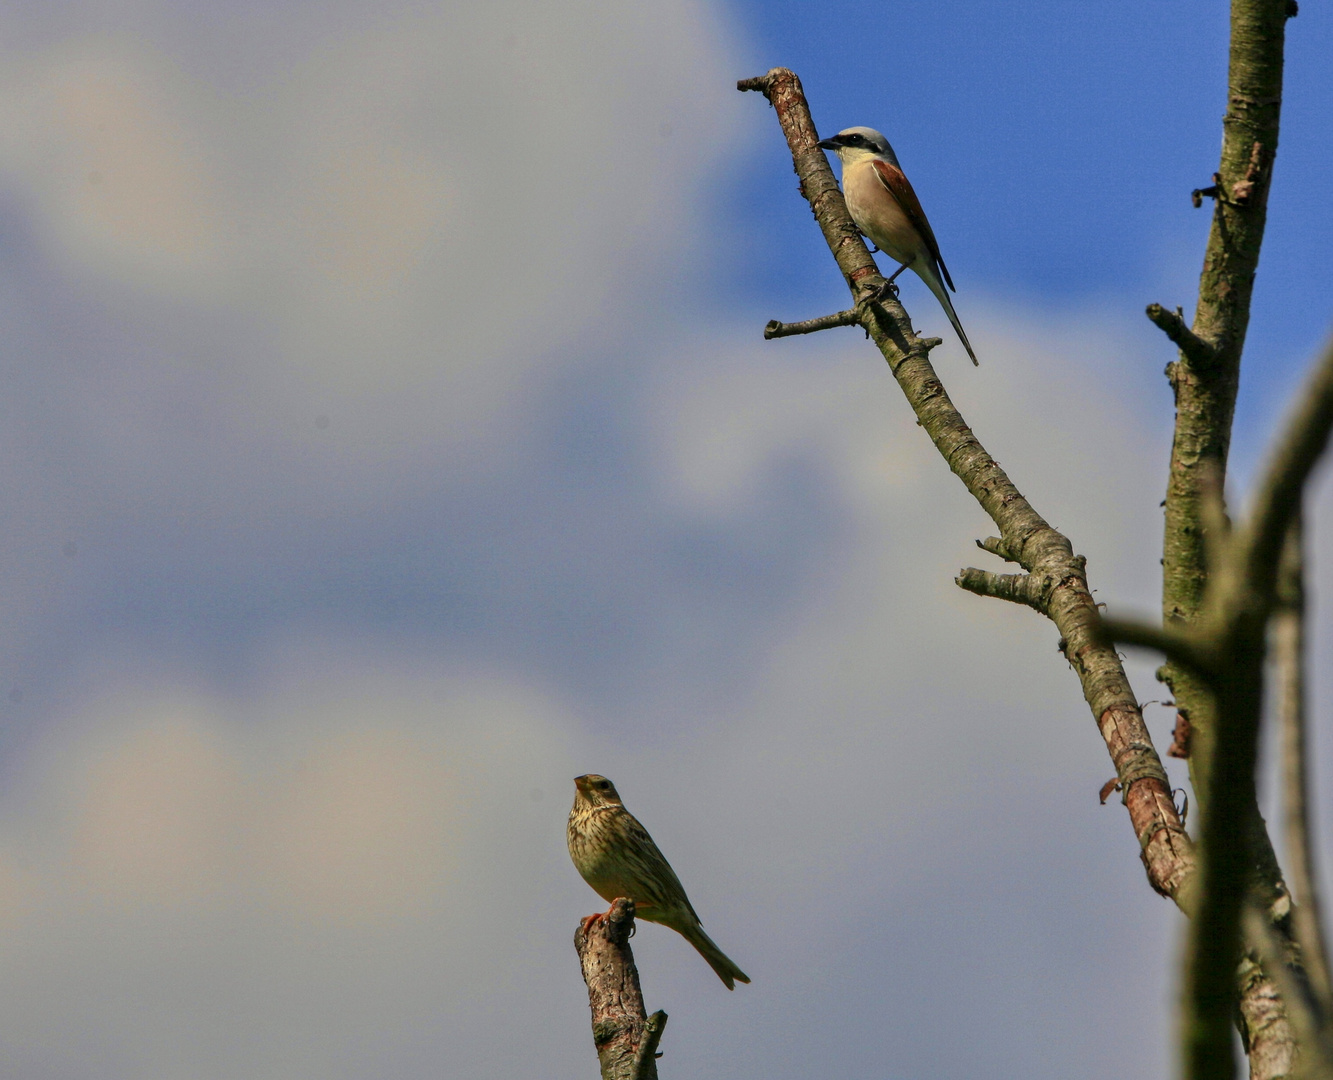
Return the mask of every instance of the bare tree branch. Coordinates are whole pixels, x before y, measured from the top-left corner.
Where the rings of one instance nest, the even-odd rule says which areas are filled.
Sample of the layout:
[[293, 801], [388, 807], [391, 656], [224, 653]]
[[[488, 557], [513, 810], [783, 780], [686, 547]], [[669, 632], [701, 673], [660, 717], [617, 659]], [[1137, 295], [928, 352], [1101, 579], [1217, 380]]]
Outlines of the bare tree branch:
[[784, 323], [773, 319], [764, 327], [764, 338], [768, 340], [790, 336], [807, 334], [833, 328], [861, 324], [863, 316], [857, 309], [848, 309], [827, 316], [795, 323]]
[[[1221, 158], [1213, 189], [1213, 217], [1189, 339], [1181, 336], [1179, 357], [1166, 369], [1175, 395], [1176, 419], [1165, 505], [1162, 612], [1165, 625], [1193, 624], [1205, 618], [1204, 595], [1209, 576], [1209, 548], [1217, 545], [1216, 523], [1206, 521], [1210, 482], [1220, 491], [1228, 456], [1241, 361], [1250, 315], [1252, 291], [1266, 224], [1266, 207], [1279, 133], [1286, 20], [1295, 10], [1286, 0], [1232, 0], [1229, 69]], [[1233, 1076], [1231, 1023], [1239, 944], [1239, 903], [1245, 870], [1229, 858], [1240, 853], [1258, 877], [1249, 884], [1265, 893], [1268, 902], [1284, 890], [1275, 855], [1255, 805], [1237, 806], [1235, 799], [1253, 800], [1252, 778], [1240, 777], [1240, 791], [1209, 775], [1216, 762], [1239, 770], [1251, 757], [1251, 743], [1257, 731], [1257, 706], [1207, 684], [1197, 673], [1168, 660], [1161, 673], [1192, 733], [1191, 778], [1204, 822], [1205, 845], [1209, 832], [1232, 851], [1204, 853], [1205, 893], [1220, 883], [1225, 896], [1191, 927], [1190, 972], [1183, 1012], [1184, 1072], [1187, 1080]], [[1261, 1030], [1246, 1030], [1252, 1080], [1272, 1080], [1289, 1072], [1295, 1037], [1279, 1018]], [[1262, 627], [1232, 625], [1232, 645], [1256, 640], [1262, 657]], [[1241, 993], [1259, 998], [1276, 990], [1244, 979]], [[1230, 804], [1220, 815], [1211, 815], [1209, 801], [1221, 792]], [[1224, 755], [1214, 752], [1225, 726], [1235, 743]], [[1247, 664], [1227, 676], [1263, 678]], [[1221, 715], [1224, 699], [1230, 702], [1230, 722]]]
[[635, 1055], [632, 1080], [655, 1080], [656, 1074], [655, 1062], [656, 1050], [666, 1026], [668, 1016], [663, 1010], [657, 1010], [647, 1019], [643, 1037]]
[[[896, 298], [871, 305], [866, 326], [917, 417], [945, 461], [1001, 531], [996, 547], [1030, 574], [1051, 583], [1044, 610], [1060, 631], [1064, 653], [1074, 668], [1118, 774], [1130, 776], [1125, 802], [1136, 837], [1142, 838], [1142, 857], [1153, 888], [1186, 904], [1195, 857], [1171, 797], [1170, 788], [1117, 652], [1099, 636], [1100, 619], [1087, 584], [1084, 560], [1074, 554], [1070, 541], [1041, 517], [978, 440], [948, 396], [927, 356], [927, 342], [918, 337]], [[762, 91], [776, 110], [802, 189], [853, 297], [859, 304], [884, 282], [848, 212], [817, 135], [799, 80], [792, 71], [777, 67], [764, 76], [739, 82], [738, 89]], [[1147, 759], [1155, 763], [1153, 771], [1136, 767]]]
[[1046, 587], [1050, 584], [1035, 578], [1028, 574], [999, 574], [974, 568], [962, 569], [954, 581], [963, 589], [978, 595], [1001, 599], [1031, 607], [1044, 614], [1046, 603]]
[[1216, 661], [1202, 644], [1192, 636], [1169, 627], [1162, 627], [1143, 621], [1107, 617], [1101, 622], [1106, 641], [1155, 650], [1184, 667], [1206, 678], [1212, 674]]
[[[1206, 356], [1190, 345], [1169, 372], [1176, 398], [1177, 417], [1166, 503], [1163, 605], [1164, 619], [1191, 621], [1198, 613], [1207, 568], [1197, 518], [1200, 462], [1215, 461], [1226, 468], [1241, 356], [1248, 326], [1253, 284], [1266, 222], [1267, 197], [1277, 145], [1281, 103], [1285, 22], [1290, 13], [1284, 0], [1233, 0], [1227, 108], [1223, 123], [1223, 145], [1217, 182], [1222, 193], [1244, 184], [1244, 203], [1223, 197], [1216, 200], [1190, 338], [1212, 350]], [[1196, 727], [1207, 724], [1207, 716], [1190, 716]], [[1182, 701], [1188, 716], [1193, 702]]]
[[[1233, 1070], [1230, 1024], [1236, 964], [1240, 961], [1242, 906], [1248, 892], [1267, 908], [1286, 895], [1258, 809], [1255, 776], [1263, 700], [1268, 623], [1278, 604], [1277, 590], [1282, 540], [1299, 512], [1303, 484], [1326, 446], [1333, 423], [1333, 349], [1331, 345], [1320, 360], [1295, 413], [1280, 435], [1248, 519], [1236, 528], [1213, 560], [1201, 612], [1186, 635], [1215, 659], [1208, 670], [1191, 669], [1177, 656], [1177, 671], [1189, 671], [1210, 695], [1209, 712], [1213, 726], [1205, 761], [1195, 771], [1196, 790], [1202, 795], [1201, 903], [1190, 931], [1183, 1023], [1187, 1080], [1221, 1080]], [[1318, 944], [1309, 950], [1313, 963], [1322, 964], [1326, 955]], [[1273, 1037], [1295, 1043], [1290, 1034], [1275, 1030]], [[1290, 963], [1300, 965], [1302, 956], [1293, 952]]]
[[1288, 533], [1277, 583], [1277, 608], [1272, 624], [1278, 714], [1282, 730], [1282, 779], [1287, 868], [1296, 906], [1292, 913], [1293, 929], [1313, 991], [1323, 1010], [1322, 1023], [1333, 1023], [1333, 989], [1330, 985], [1327, 944], [1322, 924], [1309, 806], [1309, 766], [1307, 748], [1305, 693], [1305, 604], [1302, 524], [1299, 512]]
[[[598, 1055], [602, 1080], [657, 1080], [655, 1050], [666, 1021], [666, 1013], [654, 1013], [652, 1028], [646, 1014], [637, 970], [629, 943], [634, 924], [634, 903], [629, 898], [614, 900], [607, 914], [588, 917], [580, 924], [574, 939], [589, 994], [593, 1037]], [[651, 1048], [645, 1050], [651, 1038]]]
[[983, 540], [975, 540], [977, 547], [1009, 562], [1018, 562], [1010, 553], [1000, 537], [988, 537]]
[[1279, 933], [1269, 918], [1253, 903], [1244, 908], [1243, 918], [1246, 940], [1253, 945], [1265, 970], [1271, 973], [1279, 988], [1289, 1016], [1300, 1040], [1301, 1056], [1299, 1075], [1310, 1080], [1333, 1080], [1333, 1044], [1321, 1009], [1306, 978], [1307, 970], [1293, 963], [1290, 941]]
[[[1230, 1023], [1240, 993], [1240, 1015], [1263, 1023], [1247, 1029], [1255, 1080], [1283, 1072], [1294, 1044], [1272, 982], [1253, 966], [1238, 979], [1240, 902], [1253, 867], [1259, 866], [1259, 892], [1271, 897], [1284, 891], [1270, 842], [1258, 817], [1253, 785], [1267, 610], [1249, 589], [1229, 589], [1224, 615], [1202, 636], [1131, 624], [1108, 624], [1115, 637], [1164, 650], [1181, 714], [1202, 736], [1203, 752], [1190, 755], [1198, 793], [1205, 802], [1214, 767], [1220, 806], [1205, 818], [1205, 835], [1213, 835], [1210, 866], [1201, 880], [1157, 757], [1119, 660], [1087, 587], [1085, 567], [1066, 538], [1042, 519], [985, 450], [949, 399], [905, 313], [896, 300], [872, 307], [874, 318], [864, 322], [924, 428], [947, 463], [1000, 528], [1000, 537], [982, 546], [1028, 570], [1027, 576], [964, 570], [957, 584], [972, 591], [1028, 604], [1048, 615], [1062, 632], [1061, 648], [1074, 666], [1116, 766], [1153, 886], [1195, 914], [1185, 1013], [1186, 1076], [1193, 1080], [1220, 1080], [1233, 1074]], [[1248, 313], [1249, 283], [1233, 280], [1252, 273], [1262, 235], [1261, 219], [1271, 158], [1261, 146], [1246, 156], [1243, 187], [1219, 203], [1213, 239], [1227, 245], [1236, 238], [1223, 236], [1234, 212], [1252, 215], [1244, 229], [1251, 265], [1224, 254], [1206, 272], [1200, 300], [1218, 334], [1208, 338], [1165, 320], [1197, 361], [1205, 358], [1195, 339], [1216, 352], [1209, 373], [1184, 353], [1171, 374], [1179, 408], [1191, 414], [1178, 423], [1170, 490], [1164, 595], [1168, 625], [1198, 619], [1208, 567], [1205, 533], [1214, 549], [1225, 537], [1227, 552], [1260, 550], [1228, 538], [1220, 496], [1240, 349]], [[798, 79], [784, 68], [739, 86], [764, 92], [777, 111], [805, 195], [854, 298], [861, 304], [882, 279], [848, 215], [818, 141]], [[1235, 0], [1233, 9], [1232, 106], [1244, 110], [1267, 106], [1234, 88], [1250, 78], [1281, 75], [1281, 25], [1274, 47], [1271, 0]], [[1286, 458], [1309, 465], [1322, 442], [1305, 437]], [[1224, 734], [1229, 744], [1224, 754], [1211, 752]], [[1233, 307], [1242, 292], [1244, 311]]]
[[1245, 568], [1253, 587], [1262, 594], [1269, 594], [1277, 572], [1280, 551], [1289, 527], [1299, 512], [1303, 487], [1307, 478], [1326, 448], [1333, 425], [1333, 344], [1331, 340], [1306, 386], [1298, 396], [1296, 412], [1285, 428], [1260, 485], [1245, 534], [1248, 547]]
[[1185, 324], [1182, 316], [1177, 312], [1171, 311], [1158, 303], [1149, 304], [1146, 310], [1147, 317], [1166, 334], [1190, 360], [1194, 366], [1206, 366], [1216, 360], [1216, 351], [1212, 346], [1195, 335]]
[[1259, 961], [1261, 954], [1246, 934], [1247, 951], [1238, 967], [1239, 1000], [1238, 1005], [1239, 1025], [1250, 1061], [1250, 1071], [1257, 1076], [1280, 1077], [1293, 1075], [1293, 1064], [1297, 1051], [1295, 1029], [1287, 1010], [1284, 997], [1276, 981]]

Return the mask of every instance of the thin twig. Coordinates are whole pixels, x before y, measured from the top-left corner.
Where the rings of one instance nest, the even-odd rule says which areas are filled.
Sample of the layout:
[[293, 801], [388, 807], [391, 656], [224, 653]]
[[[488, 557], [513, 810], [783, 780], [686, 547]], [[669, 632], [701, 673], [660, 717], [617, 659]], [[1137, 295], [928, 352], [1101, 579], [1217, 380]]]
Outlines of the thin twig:
[[1102, 621], [1102, 631], [1107, 641], [1154, 650], [1207, 679], [1215, 670], [1215, 663], [1198, 641], [1185, 633], [1175, 629], [1157, 626], [1145, 621], [1105, 617]]
[[975, 540], [977, 547], [1009, 562], [1018, 562], [1010, 553], [1000, 537], [986, 537], [988, 538]]
[[838, 327], [860, 325], [863, 316], [857, 309], [849, 309], [829, 315], [796, 323], [783, 323], [777, 320], [772, 320], [764, 327], [764, 339], [769, 340], [778, 338], [812, 333]]
[[742, 92], [753, 91], [761, 92], [767, 95], [769, 83], [769, 74], [765, 74], [767, 75], [742, 79], [737, 82], [737, 90]]
[[1035, 578], [1028, 574], [1000, 574], [975, 568], [964, 568], [955, 579], [957, 586], [975, 594], [1004, 600], [1028, 606], [1044, 614], [1049, 583]]
[[1182, 316], [1160, 304], [1153, 303], [1148, 305], [1146, 311], [1147, 317], [1167, 335], [1194, 364], [1207, 365], [1217, 358], [1215, 348], [1195, 335], [1186, 325]]

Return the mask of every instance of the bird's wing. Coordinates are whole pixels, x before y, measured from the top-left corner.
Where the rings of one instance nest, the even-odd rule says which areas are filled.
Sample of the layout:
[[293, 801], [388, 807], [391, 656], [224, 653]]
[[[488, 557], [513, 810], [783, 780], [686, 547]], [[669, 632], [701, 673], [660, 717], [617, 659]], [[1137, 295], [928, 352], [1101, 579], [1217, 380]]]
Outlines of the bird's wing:
[[651, 891], [652, 895], [645, 897], [654, 905], [668, 911], [678, 905], [689, 911], [695, 922], [699, 921], [679, 879], [647, 831], [632, 814], [625, 812], [623, 825], [628, 835], [625, 857], [635, 863], [640, 879]]
[[946, 283], [951, 290], [956, 290], [940, 254], [938, 244], [932, 229], [910, 182], [901, 170], [886, 160], [875, 157], [872, 161], [877, 177], [924, 240], [931, 256], [939, 268]]

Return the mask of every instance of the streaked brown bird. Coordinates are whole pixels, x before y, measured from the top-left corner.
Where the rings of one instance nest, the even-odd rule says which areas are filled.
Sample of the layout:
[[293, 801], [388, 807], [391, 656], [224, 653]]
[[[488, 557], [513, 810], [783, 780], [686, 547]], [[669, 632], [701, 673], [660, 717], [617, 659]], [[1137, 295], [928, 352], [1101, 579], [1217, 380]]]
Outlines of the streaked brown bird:
[[633, 900], [637, 917], [673, 928], [694, 946], [730, 990], [737, 981], [749, 984], [750, 980], [707, 936], [675, 873], [646, 830], [626, 808], [611, 781], [594, 773], [575, 778], [576, 793], [567, 828], [568, 849], [575, 867], [592, 888], [609, 903], [622, 896]]

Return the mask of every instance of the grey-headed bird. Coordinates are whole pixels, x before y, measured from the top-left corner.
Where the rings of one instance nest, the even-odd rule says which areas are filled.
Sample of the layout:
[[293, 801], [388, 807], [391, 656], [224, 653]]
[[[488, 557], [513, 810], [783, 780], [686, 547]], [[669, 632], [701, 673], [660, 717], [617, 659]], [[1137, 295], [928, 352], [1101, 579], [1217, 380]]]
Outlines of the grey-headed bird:
[[837, 153], [842, 167], [842, 187], [848, 209], [857, 228], [880, 249], [900, 264], [888, 279], [889, 285], [905, 269], [912, 269], [932, 291], [944, 309], [974, 365], [978, 362], [947, 293], [954, 287], [930, 225], [918, 199], [885, 136], [869, 127], [852, 127], [818, 143], [820, 148]]

